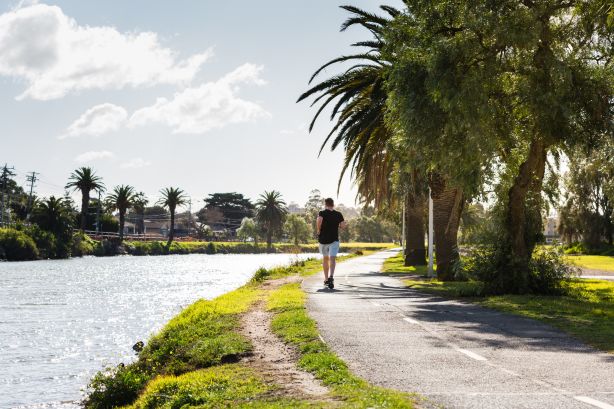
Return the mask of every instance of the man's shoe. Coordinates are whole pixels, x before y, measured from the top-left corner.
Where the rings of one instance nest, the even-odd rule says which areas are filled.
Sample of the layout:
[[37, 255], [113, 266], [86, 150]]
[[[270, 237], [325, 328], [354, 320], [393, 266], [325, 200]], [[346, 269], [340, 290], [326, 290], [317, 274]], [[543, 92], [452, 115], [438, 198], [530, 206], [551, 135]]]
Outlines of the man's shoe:
[[328, 285], [329, 289], [334, 289], [334, 278], [332, 277], [331, 276], [328, 280]]
[[328, 278], [324, 280], [324, 286], [328, 286], [329, 284], [330, 278]]

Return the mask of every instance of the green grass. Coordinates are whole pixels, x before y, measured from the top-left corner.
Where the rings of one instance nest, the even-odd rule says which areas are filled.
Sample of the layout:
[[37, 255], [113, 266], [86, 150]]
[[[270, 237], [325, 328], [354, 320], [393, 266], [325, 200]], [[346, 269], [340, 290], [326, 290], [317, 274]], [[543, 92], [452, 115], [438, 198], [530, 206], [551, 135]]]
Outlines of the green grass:
[[288, 284], [270, 293], [267, 302], [267, 308], [275, 313], [272, 322], [272, 330], [286, 342], [294, 345], [299, 349], [301, 357], [298, 365], [305, 370], [310, 372], [325, 385], [329, 387], [334, 395], [342, 401], [342, 407], [353, 408], [413, 408], [416, 397], [411, 395], [371, 385], [351, 373], [346, 364], [331, 351], [319, 338], [315, 321], [309, 317], [305, 308], [306, 295], [301, 289], [299, 284]]
[[426, 276], [428, 267], [426, 266], [404, 266], [404, 257], [402, 252], [399, 252], [396, 256], [388, 258], [384, 262], [382, 269], [382, 273], [393, 274], [414, 274], [419, 275]]
[[599, 349], [609, 352], [614, 354], [614, 282], [598, 280], [573, 280], [567, 296], [516, 295], [510, 295], [479, 297], [471, 297], [480, 293], [482, 284], [478, 282], [459, 282], [413, 281], [409, 280], [405, 283], [414, 289], [447, 297], [458, 297], [469, 296], [466, 299], [486, 307], [527, 317], [545, 322], [566, 332], [580, 340]]
[[597, 270], [610, 271], [614, 272], [614, 257], [610, 256], [588, 255], [583, 255], [573, 256], [565, 256], [565, 259], [571, 264], [584, 268]]

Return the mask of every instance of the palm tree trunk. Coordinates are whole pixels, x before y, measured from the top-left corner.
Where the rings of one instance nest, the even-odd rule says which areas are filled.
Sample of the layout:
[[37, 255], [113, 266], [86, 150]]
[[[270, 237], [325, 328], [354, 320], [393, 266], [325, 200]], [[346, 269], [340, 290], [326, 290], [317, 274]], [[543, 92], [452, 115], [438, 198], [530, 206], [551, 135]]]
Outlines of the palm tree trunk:
[[430, 179], [429, 183], [431, 187], [433, 203], [433, 218], [437, 268], [437, 276], [440, 281], [453, 281], [455, 277], [455, 271], [460, 261], [457, 236], [464, 202], [462, 189], [456, 187], [450, 186], [442, 175], [437, 174], [433, 174]]
[[269, 221], [267, 231], [267, 250], [268, 252], [272, 252], [272, 237], [273, 235], [271, 223]]
[[87, 223], [87, 216], [89, 205], [90, 198], [89, 191], [84, 190], [83, 189], [82, 194], [81, 214], [80, 227], [81, 231], [85, 231]]
[[175, 215], [175, 213], [174, 209], [170, 209], [170, 226], [169, 235], [167, 243], [167, 249], [171, 247], [170, 246], [173, 240], [174, 236]]
[[407, 194], [405, 201], [405, 216], [406, 220], [405, 235], [406, 246], [405, 251], [405, 266], [411, 266], [426, 265], [425, 230], [424, 216], [426, 199], [424, 195], [420, 193]]
[[124, 211], [120, 210], [119, 215], [119, 237], [120, 243], [123, 242], [124, 235], [125, 219], [125, 209]]

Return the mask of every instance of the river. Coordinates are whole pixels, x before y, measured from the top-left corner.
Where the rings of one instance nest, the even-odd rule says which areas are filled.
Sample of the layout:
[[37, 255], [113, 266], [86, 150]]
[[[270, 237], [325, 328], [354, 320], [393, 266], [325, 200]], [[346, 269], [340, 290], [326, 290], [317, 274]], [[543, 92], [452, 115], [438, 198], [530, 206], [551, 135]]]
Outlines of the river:
[[[146, 341], [151, 333], [158, 330], [184, 307], [201, 298], [210, 299], [239, 287], [248, 281], [258, 268], [287, 264], [298, 256], [288, 254], [254, 255], [184, 255], [141, 257], [87, 258], [13, 263], [0, 263], [0, 408], [75, 408], [83, 397], [84, 389], [92, 375], [106, 366], [134, 360], [132, 346], [139, 340]], [[305, 259], [311, 255], [298, 255]]]

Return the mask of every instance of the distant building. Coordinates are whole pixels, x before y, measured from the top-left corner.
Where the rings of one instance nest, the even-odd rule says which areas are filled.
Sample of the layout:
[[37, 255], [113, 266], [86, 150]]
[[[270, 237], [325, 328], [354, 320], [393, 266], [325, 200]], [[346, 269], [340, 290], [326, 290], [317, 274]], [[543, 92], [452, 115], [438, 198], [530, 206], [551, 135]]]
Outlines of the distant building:
[[295, 202], [291, 202], [288, 206], [288, 212], [291, 214], [305, 214], [305, 208], [301, 207], [296, 203]]
[[548, 216], [544, 221], [544, 229], [543, 233], [545, 238], [546, 243], [550, 244], [559, 241], [558, 225], [559, 223], [558, 217]]

